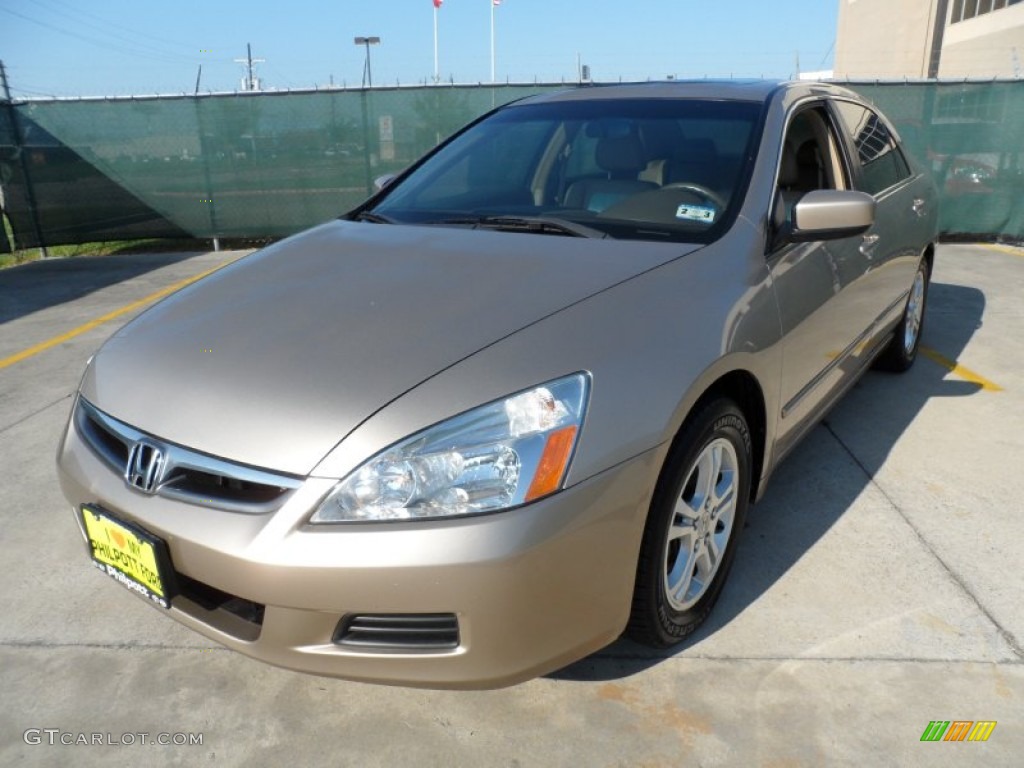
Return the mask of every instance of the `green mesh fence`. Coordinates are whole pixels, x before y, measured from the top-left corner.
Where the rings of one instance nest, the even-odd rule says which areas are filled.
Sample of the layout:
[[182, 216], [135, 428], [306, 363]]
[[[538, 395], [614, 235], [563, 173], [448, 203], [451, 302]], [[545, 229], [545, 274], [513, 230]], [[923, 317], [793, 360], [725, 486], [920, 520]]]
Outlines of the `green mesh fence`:
[[[0, 175], [8, 215], [19, 247], [47, 244], [152, 236], [247, 237], [287, 235], [339, 215], [367, 197], [377, 176], [402, 169], [466, 122], [496, 106], [526, 95], [566, 87], [562, 85], [454, 86], [99, 100], [33, 101], [0, 108]], [[875, 102], [896, 124], [909, 148], [934, 174], [942, 195], [941, 223], [944, 233], [1024, 240], [1024, 81], [981, 83], [846, 84]]]
[[3, 212], [4, 208], [9, 206], [8, 196], [16, 194], [25, 189], [25, 183], [20, 173], [16, 147], [16, 143], [11, 118], [14, 111], [9, 104], [0, 103], [0, 253], [9, 253], [13, 247], [8, 234], [8, 224], [4, 221]]
[[[221, 95], [195, 97], [33, 102], [17, 105], [18, 118], [33, 134], [57, 137], [63, 146], [160, 218], [168, 235], [185, 233], [197, 237], [241, 237], [286, 235], [335, 217], [368, 197], [375, 177], [402, 169], [462, 125], [497, 105], [556, 86], [440, 87]], [[89, 234], [51, 226], [54, 207], [39, 203], [47, 243], [86, 241]], [[22, 199], [17, 199], [18, 242], [35, 244]], [[71, 158], [58, 158], [52, 154], [43, 165], [49, 173], [59, 166], [71, 168]], [[90, 205], [100, 205], [102, 195], [92, 194]]]
[[1011, 81], [910, 84], [885, 84], [851, 83], [847, 85], [875, 103], [896, 125], [905, 143], [922, 164], [932, 172], [941, 195], [940, 228], [945, 235], [1001, 237], [1016, 241], [1024, 240], [1024, 80]]

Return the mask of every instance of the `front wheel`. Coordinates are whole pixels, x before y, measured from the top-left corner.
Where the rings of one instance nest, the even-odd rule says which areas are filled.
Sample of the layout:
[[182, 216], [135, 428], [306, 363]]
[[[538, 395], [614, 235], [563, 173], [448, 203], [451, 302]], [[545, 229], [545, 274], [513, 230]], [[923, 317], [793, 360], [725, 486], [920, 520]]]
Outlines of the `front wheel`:
[[930, 274], [928, 259], [922, 258], [914, 279], [902, 319], [896, 328], [895, 335], [876, 360], [875, 367], [882, 370], [900, 373], [907, 371], [913, 364], [916, 358], [923, 326]]
[[706, 618], [717, 599], [729, 571], [746, 514], [751, 484], [751, 439], [743, 414], [731, 400], [721, 399], [707, 404], [690, 419], [673, 445], [655, 491], [642, 540], [631, 614], [626, 633], [635, 640], [658, 647], [672, 645], [694, 631]]

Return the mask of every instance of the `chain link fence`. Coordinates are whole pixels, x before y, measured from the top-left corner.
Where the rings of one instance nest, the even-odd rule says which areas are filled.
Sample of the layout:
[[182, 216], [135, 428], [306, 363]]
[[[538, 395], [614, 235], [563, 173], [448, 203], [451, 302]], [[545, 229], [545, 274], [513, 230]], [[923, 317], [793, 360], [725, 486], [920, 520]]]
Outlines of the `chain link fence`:
[[[496, 106], [527, 95], [565, 88], [564, 84], [538, 85], [437, 86], [135, 98], [30, 101], [0, 104], [0, 184], [16, 247], [151, 237], [282, 237], [331, 218], [355, 206], [371, 192], [373, 178], [402, 169], [462, 125]], [[934, 174], [942, 196], [941, 225], [946, 236], [1024, 240], [1024, 80], [980, 83], [844, 83], [874, 101], [896, 124], [910, 150]]]

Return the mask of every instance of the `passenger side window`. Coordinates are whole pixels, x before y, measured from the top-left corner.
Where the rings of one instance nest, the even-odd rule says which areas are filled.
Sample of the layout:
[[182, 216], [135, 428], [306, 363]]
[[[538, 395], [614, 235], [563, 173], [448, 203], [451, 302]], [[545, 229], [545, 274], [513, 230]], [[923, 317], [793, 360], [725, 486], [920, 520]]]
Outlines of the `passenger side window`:
[[895, 185], [911, 175], [910, 169], [889, 129], [876, 113], [853, 102], [837, 101], [836, 106], [856, 154], [855, 161], [859, 163], [862, 171], [859, 187], [862, 191], [875, 195]]
[[838, 151], [837, 138], [827, 113], [823, 107], [819, 106], [801, 110], [791, 120], [787, 128], [783, 145], [772, 219], [776, 229], [792, 221], [792, 209], [802, 196], [811, 191], [848, 188], [845, 172]]

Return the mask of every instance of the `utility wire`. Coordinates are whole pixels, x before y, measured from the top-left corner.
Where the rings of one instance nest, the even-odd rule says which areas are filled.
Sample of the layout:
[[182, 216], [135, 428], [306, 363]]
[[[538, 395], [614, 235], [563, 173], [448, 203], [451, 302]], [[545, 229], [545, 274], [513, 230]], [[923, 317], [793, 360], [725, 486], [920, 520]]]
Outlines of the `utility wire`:
[[[183, 42], [157, 36], [123, 25], [109, 19], [69, 5], [61, 0], [30, 0], [34, 3], [55, 12], [92, 19], [102, 24], [101, 30], [110, 34], [107, 27], [113, 27], [136, 36], [144, 37], [157, 42], [179, 48], [192, 48], [191, 44], [187, 44]], [[74, 23], [86, 23], [75, 20], [71, 18]]]
[[193, 63], [197, 60], [198, 56], [192, 57], [176, 54], [169, 54], [129, 48], [124, 46], [108, 42], [65, 29], [7, 8], [0, 7], [0, 11], [59, 33], [72, 37], [108, 50], [113, 50], [133, 56], [146, 58], [171, 64], [179, 64], [185, 61]]

